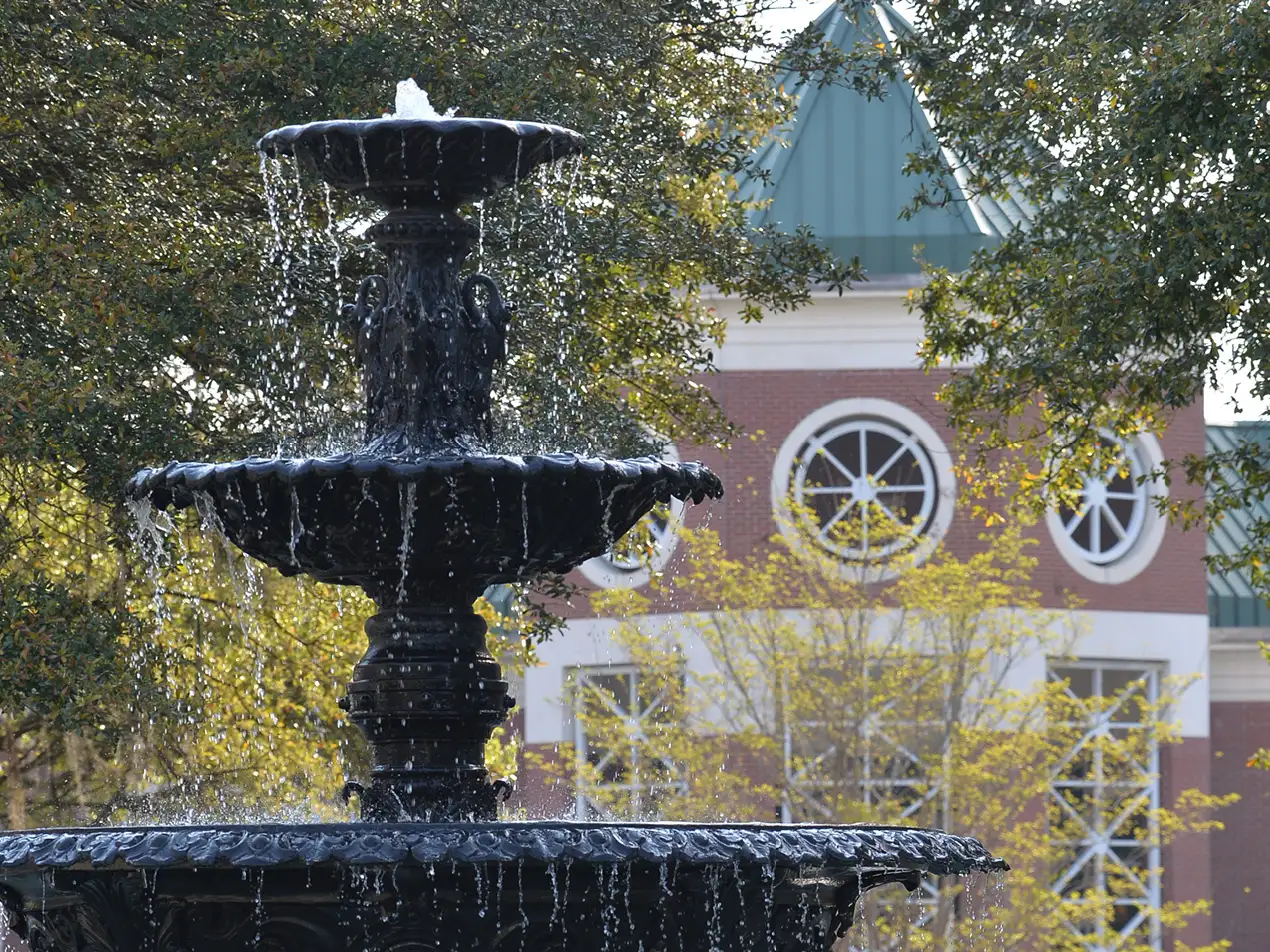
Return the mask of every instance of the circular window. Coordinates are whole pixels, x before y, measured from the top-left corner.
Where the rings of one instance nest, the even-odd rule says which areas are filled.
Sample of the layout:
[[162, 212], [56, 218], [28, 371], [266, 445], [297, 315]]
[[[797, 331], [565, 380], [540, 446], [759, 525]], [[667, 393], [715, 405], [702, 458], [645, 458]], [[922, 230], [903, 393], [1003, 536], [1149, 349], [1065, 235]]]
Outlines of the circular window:
[[[634, 588], [648, 583], [654, 573], [664, 569], [675, 549], [686, 506], [682, 500], [672, 498], [669, 503], [659, 503], [634, 527], [615, 543], [609, 552], [583, 563], [580, 570], [584, 577], [593, 584], [607, 588]], [[668, 444], [661, 453], [663, 458], [675, 461], [679, 459], [676, 449]]]
[[934, 470], [927, 453], [913, 434], [883, 420], [857, 418], [837, 423], [812, 437], [802, 448], [794, 467], [793, 496], [796, 504], [815, 516], [817, 525], [812, 528], [817, 543], [844, 558], [857, 561], [882, 558], [906, 548], [926, 531], [934, 510], [938, 490]]
[[1087, 561], [1097, 564], [1110, 564], [1128, 553], [1141, 535], [1149, 502], [1146, 486], [1142, 481], [1144, 470], [1135, 449], [1103, 437], [1104, 446], [1116, 452], [1117, 458], [1103, 473], [1087, 476], [1081, 490], [1076, 508], [1062, 507], [1059, 514], [1063, 530]]
[[1126, 581], [1137, 575], [1150, 562], [1162, 541], [1164, 526], [1152, 499], [1165, 493], [1165, 488], [1159, 480], [1150, 477], [1151, 470], [1163, 459], [1157, 442], [1149, 436], [1141, 435], [1127, 442], [1104, 432], [1101, 436], [1104, 446], [1116, 456], [1103, 472], [1088, 474], [1072, 506], [1060, 506], [1049, 514], [1047, 521], [1058, 549], [1068, 563], [1087, 579], [1110, 584]]
[[779, 512], [793, 505], [792, 518], [782, 519], [782, 532], [800, 544], [808, 541], [848, 563], [872, 566], [871, 578], [889, 577], [895, 573], [878, 564], [899, 553], [912, 552], [922, 559], [942, 537], [951, 520], [955, 487], [948, 452], [931, 426], [904, 407], [884, 400], [842, 400], [819, 410], [797, 426], [779, 450], [773, 477], [773, 502]]

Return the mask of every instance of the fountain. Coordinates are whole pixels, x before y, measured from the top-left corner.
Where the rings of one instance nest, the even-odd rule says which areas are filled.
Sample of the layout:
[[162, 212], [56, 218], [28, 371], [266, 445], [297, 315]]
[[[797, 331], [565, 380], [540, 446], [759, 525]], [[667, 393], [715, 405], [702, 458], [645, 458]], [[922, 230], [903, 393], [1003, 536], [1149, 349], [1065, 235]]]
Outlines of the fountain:
[[331, 185], [363, 196], [388, 210], [368, 234], [387, 259], [386, 274], [367, 277], [345, 315], [362, 373], [366, 426], [363, 446], [348, 455], [307, 459], [253, 458], [222, 464], [176, 463], [136, 474], [126, 490], [134, 505], [211, 512], [234, 545], [282, 573], [363, 587], [381, 610], [366, 622], [369, 647], [341, 702], [374, 751], [373, 776], [343, 791], [359, 800], [362, 822], [62, 829], [0, 834], [0, 900], [9, 925], [37, 952], [201, 952], [258, 949], [274, 952], [422, 952], [455, 949], [600, 952], [824, 950], [846, 931], [862, 891], [889, 882], [916, 888], [921, 876], [1006, 869], [974, 839], [899, 827], [657, 823], [497, 822], [498, 801], [509, 791], [486, 775], [482, 747], [514, 704], [471, 604], [487, 586], [568, 570], [604, 552], [659, 502], [721, 496], [721, 481], [701, 465], [646, 458], [618, 461], [555, 454], [524, 458], [489, 453], [492, 375], [504, 358], [511, 313], [492, 278], [459, 270], [477, 235], [456, 209], [524, 178], [536, 167], [583, 151], [581, 136], [553, 125], [479, 118], [391, 118], [285, 126], [260, 140], [263, 153], [290, 155]]

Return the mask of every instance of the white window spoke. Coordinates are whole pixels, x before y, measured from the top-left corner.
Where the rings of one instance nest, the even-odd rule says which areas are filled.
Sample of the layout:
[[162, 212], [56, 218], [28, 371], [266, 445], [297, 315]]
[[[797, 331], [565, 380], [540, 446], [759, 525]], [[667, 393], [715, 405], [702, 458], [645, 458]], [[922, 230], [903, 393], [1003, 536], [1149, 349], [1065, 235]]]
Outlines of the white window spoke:
[[1074, 532], [1079, 524], [1090, 515], [1090, 510], [1087, 506], [1083, 506], [1074, 512], [1070, 522], [1065, 523], [1065, 528], [1069, 534]]
[[821, 446], [816, 451], [816, 455], [824, 459], [828, 462], [849, 480], [854, 480], [858, 477], [840, 461], [837, 456], [830, 452], [825, 447]]
[[903, 441], [887, 460], [871, 474], [872, 478], [877, 482], [881, 482], [885, 475], [896, 462], [907, 452], [911, 452], [910, 447], [912, 441], [911, 437], [907, 440]]
[[875, 499], [873, 504], [880, 508], [888, 519], [894, 524], [899, 525], [903, 524], [901, 519], [884, 503], [879, 499]]
[[855, 505], [857, 500], [853, 498], [840, 507], [833, 518], [823, 526], [818, 534], [818, 538], [824, 540], [829, 538], [829, 534], [832, 530], [846, 515]]
[[1113, 510], [1109, 506], [1103, 505], [1100, 509], [1104, 519], [1110, 526], [1119, 539], [1123, 540], [1127, 538], [1127, 533], [1125, 528], [1121, 523]]

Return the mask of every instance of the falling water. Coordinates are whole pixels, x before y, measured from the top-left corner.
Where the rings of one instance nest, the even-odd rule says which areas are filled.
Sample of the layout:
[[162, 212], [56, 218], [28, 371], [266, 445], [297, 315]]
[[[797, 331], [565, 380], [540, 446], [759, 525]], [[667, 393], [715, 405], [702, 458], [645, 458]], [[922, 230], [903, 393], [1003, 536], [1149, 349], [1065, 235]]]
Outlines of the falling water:
[[255, 562], [243, 556], [231, 541], [217, 513], [215, 503], [207, 493], [199, 492], [194, 495], [196, 511], [200, 519], [200, 527], [205, 537], [212, 540], [217, 550], [217, 554], [223, 558], [225, 571], [234, 592], [233, 614], [245, 637], [250, 638], [256, 630], [257, 607], [262, 590], [260, 571]]
[[153, 594], [153, 608], [157, 626], [161, 629], [167, 616], [166, 605], [163, 596], [163, 575], [170, 562], [167, 543], [175, 527], [172, 518], [165, 510], [156, 509], [150, 499], [126, 499], [125, 505], [133, 519], [133, 525], [130, 537], [135, 550], [140, 554]]
[[324, 206], [326, 213], [326, 222], [325, 235], [331, 251], [332, 275], [331, 299], [333, 303], [334, 317], [338, 322], [342, 317], [344, 302], [342, 291], [341, 269], [343, 248], [336, 231], [335, 213], [331, 186], [324, 182], [323, 187]]
[[290, 504], [290, 521], [291, 525], [289, 541], [289, 551], [291, 564], [298, 569], [301, 564], [297, 555], [297, 549], [305, 534], [305, 528], [301, 520], [301, 505], [298, 492], [293, 485], [289, 492]]
[[522, 481], [521, 490], [520, 511], [521, 515], [522, 531], [522, 563], [527, 564], [529, 560], [529, 512], [527, 498], [527, 489], [528, 481]]
[[312, 243], [313, 229], [307, 226], [305, 215], [305, 184], [300, 161], [292, 161], [294, 171], [296, 203], [295, 208], [295, 219], [299, 227], [299, 231], [303, 253], [301, 261], [307, 268], [312, 265]]
[[362, 170], [363, 171], [365, 187], [370, 188], [370, 175], [364, 138], [358, 137], [357, 141]]
[[254, 948], [259, 949], [261, 942], [264, 925], [266, 921], [264, 903], [264, 881], [265, 871], [262, 869], [257, 871], [253, 913], [253, 923], [255, 928], [254, 941]]
[[495, 934], [502, 934], [502, 900], [504, 881], [504, 874], [506, 866], [504, 863], [497, 863], [497, 874], [493, 900], [495, 909]]
[[615, 494], [613, 490], [610, 490], [604, 494], [602, 523], [601, 525], [602, 537], [610, 548], [615, 541], [611, 524], [613, 499]]
[[401, 498], [401, 541], [398, 553], [399, 563], [399, 581], [397, 591], [397, 605], [405, 604], [405, 591], [408, 572], [411, 540], [416, 508], [417, 483], [409, 482], [403, 487], [398, 487]]
[[557, 864], [551, 864], [548, 868], [548, 873], [552, 898], [552, 906], [548, 926], [549, 930], [554, 928], [559, 918], [561, 909], [560, 895], [560, 891], [557, 873]]

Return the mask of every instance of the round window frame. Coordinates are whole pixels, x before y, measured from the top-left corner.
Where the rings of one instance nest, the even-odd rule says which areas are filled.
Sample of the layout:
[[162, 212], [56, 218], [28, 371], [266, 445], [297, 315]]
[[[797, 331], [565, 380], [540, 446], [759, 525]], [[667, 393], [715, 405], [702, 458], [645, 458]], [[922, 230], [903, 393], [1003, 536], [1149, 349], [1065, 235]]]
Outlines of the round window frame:
[[[632, 589], [642, 587], [650, 583], [654, 574], [663, 571], [672, 559], [678, 544], [679, 532], [683, 525], [686, 503], [672, 496], [669, 506], [669, 518], [663, 540], [666, 544], [658, 546], [658, 550], [648, 562], [632, 568], [623, 567], [610, 557], [610, 553], [592, 558], [581, 564], [578, 570], [587, 581], [602, 589]], [[681, 458], [674, 444], [666, 443], [660, 454], [661, 458], [677, 463]]]
[[[803, 418], [788, 434], [776, 453], [771, 480], [771, 502], [780, 533], [796, 551], [806, 551], [808, 541], [785, 504], [793, 482], [795, 464], [802, 448], [817, 436], [837, 425], [861, 419], [889, 424], [914, 436], [932, 467], [935, 483], [934, 504], [924, 532], [904, 554], [911, 565], [921, 564], [932, 555], [950, 528], [955, 513], [957, 484], [951, 456], [943, 440], [931, 424], [908, 407], [881, 398], [845, 398], [826, 404]], [[817, 556], [829, 556], [840, 565], [844, 573], [852, 573], [867, 582], [884, 581], [898, 577], [901, 570], [892, 556], [886, 556], [892, 561], [872, 562], [867, 559], [847, 559], [825, 546], [817, 546]]]
[[1068, 534], [1058, 507], [1051, 507], [1045, 517], [1053, 544], [1064, 561], [1083, 578], [1101, 584], [1110, 585], [1123, 584], [1138, 576], [1152, 563], [1163, 542], [1167, 521], [1160, 513], [1155, 501], [1168, 496], [1167, 485], [1158, 473], [1164, 458], [1159, 441], [1151, 434], [1144, 433], [1122, 440], [1109, 433], [1103, 433], [1105, 438], [1126, 444], [1128, 452], [1136, 456], [1143, 473], [1149, 475], [1142, 487], [1146, 490], [1142, 524], [1137, 536], [1126, 552], [1110, 562], [1095, 562], [1090, 559], [1087, 551], [1074, 542]]

